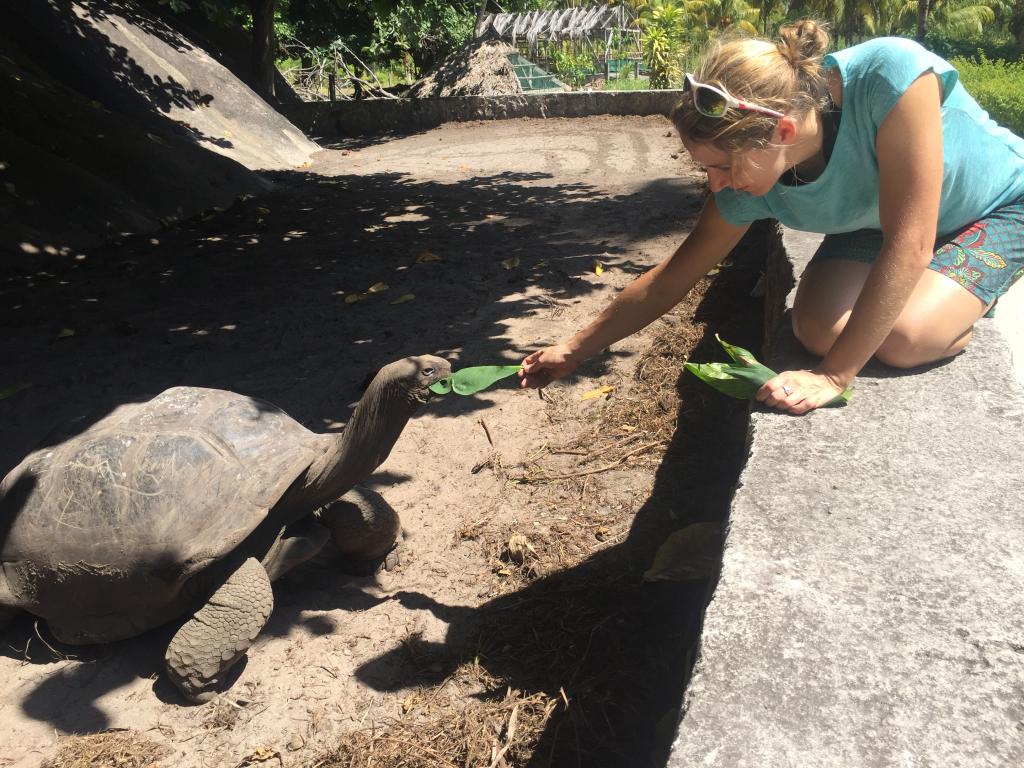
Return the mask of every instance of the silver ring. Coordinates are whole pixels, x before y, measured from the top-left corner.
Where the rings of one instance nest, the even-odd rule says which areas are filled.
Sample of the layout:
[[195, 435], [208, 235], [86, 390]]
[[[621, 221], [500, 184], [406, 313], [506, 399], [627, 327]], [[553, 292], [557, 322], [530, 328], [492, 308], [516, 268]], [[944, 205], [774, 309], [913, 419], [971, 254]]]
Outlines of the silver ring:
[[787, 395], [792, 394], [792, 390], [788, 387], [787, 386], [783, 386], [782, 388], [783, 392]]

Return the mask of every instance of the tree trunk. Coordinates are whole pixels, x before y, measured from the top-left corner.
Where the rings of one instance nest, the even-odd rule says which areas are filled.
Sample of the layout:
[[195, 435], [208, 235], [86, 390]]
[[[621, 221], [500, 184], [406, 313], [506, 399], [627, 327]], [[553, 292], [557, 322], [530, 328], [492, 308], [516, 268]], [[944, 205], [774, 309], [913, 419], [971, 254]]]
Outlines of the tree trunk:
[[274, 62], [273, 58], [276, 46], [273, 22], [276, 0], [250, 0], [253, 17], [252, 42], [252, 59], [253, 75], [258, 93], [265, 98], [273, 99], [274, 95]]
[[1009, 30], [1019, 45], [1024, 45], [1024, 7], [1019, 7], [1014, 12], [1009, 22]]
[[474, 37], [480, 37], [483, 33], [483, 26], [486, 15], [487, 0], [480, 0], [477, 10], [476, 22], [474, 32]]
[[917, 41], [923, 43], [927, 29], [927, 20], [929, 9], [929, 4], [928, 0], [918, 0], [917, 27], [916, 37]]

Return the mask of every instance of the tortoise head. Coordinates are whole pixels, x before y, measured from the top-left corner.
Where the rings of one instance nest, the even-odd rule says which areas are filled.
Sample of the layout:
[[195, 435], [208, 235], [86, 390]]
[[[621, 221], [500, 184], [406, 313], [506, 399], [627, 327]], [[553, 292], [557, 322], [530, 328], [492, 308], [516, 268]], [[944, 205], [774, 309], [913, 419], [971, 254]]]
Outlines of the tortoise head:
[[430, 385], [451, 375], [451, 364], [442, 358], [430, 355], [421, 355], [401, 359], [382, 367], [374, 378], [374, 383], [381, 383], [390, 390], [401, 388], [411, 405], [420, 405], [425, 404], [432, 394], [429, 389]]

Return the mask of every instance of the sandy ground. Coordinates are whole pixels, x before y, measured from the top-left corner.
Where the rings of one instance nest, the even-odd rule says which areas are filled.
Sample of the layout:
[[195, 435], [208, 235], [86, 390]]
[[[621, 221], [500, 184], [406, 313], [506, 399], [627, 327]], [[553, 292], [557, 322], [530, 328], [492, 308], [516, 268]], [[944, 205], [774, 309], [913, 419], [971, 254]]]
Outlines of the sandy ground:
[[[517, 362], [530, 350], [566, 335], [590, 318], [635, 275], [669, 254], [682, 238], [701, 204], [701, 177], [688, 167], [667, 122], [657, 117], [457, 124], [383, 143], [323, 151], [307, 173], [280, 174], [276, 192], [150, 238], [132, 238], [71, 263], [26, 261], [7, 276], [2, 294], [4, 386], [21, 381], [32, 386], [0, 401], [3, 472], [54, 426], [70, 418], [179, 384], [223, 387], [271, 400], [315, 431], [338, 430], [346, 421], [365, 375], [386, 362], [410, 354], [439, 353], [459, 366]], [[411, 694], [450, 680], [445, 695], [468, 698], [481, 691], [451, 678], [458, 663], [474, 654], [474, 627], [510, 594], [480, 538], [458, 534], [477, 527], [542, 535], [552, 520], [568, 520], [585, 494], [511, 483], [539, 446], [564, 442], [586, 426], [606, 399], [580, 400], [581, 394], [606, 383], [627, 394], [633, 362], [662, 325], [656, 324], [586, 366], [579, 377], [551, 388], [548, 400], [503, 384], [474, 398], [437, 397], [412, 421], [372, 483], [403, 516], [411, 555], [397, 571], [363, 579], [340, 575], [326, 555], [275, 584], [276, 609], [223, 704], [187, 707], [161, 675], [163, 649], [174, 625], [116, 645], [80, 649], [57, 645], [29, 616], [18, 618], [0, 642], [0, 765], [27, 768], [52, 755], [66, 734], [132, 728], [170, 747], [167, 766], [237, 766], [262, 748], [279, 753], [286, 765], [305, 764], [346, 731], [403, 715]], [[642, 465], [603, 476], [602, 505], [632, 514], [650, 501], [657, 468]], [[586, 535], [594, 554], [614, 547], [629, 534], [629, 525]], [[530, 675], [492, 653], [491, 676], [527, 687]], [[573, 669], [545, 671], [544, 688], [573, 694]], [[380, 281], [390, 289], [353, 304], [344, 299]], [[416, 262], [423, 251], [438, 255], [438, 261]]]

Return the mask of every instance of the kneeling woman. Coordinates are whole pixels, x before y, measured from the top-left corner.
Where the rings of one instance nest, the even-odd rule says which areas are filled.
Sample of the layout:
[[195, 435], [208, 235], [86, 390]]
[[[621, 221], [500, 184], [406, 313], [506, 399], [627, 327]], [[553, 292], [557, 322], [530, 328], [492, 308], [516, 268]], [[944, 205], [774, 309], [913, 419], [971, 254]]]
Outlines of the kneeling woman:
[[763, 385], [757, 397], [769, 406], [799, 414], [823, 405], [848, 386], [871, 356], [896, 367], [911, 367], [956, 355], [970, 341], [973, 325], [1024, 272], [1024, 141], [990, 119], [963, 87], [953, 66], [911, 40], [883, 37], [825, 56], [829, 36], [815, 21], [804, 21], [782, 27], [778, 43], [748, 38], [715, 44], [704, 56], [672, 118], [691, 157], [706, 169], [712, 193], [692, 233], [671, 257], [632, 283], [591, 323], [563, 343], [537, 351], [523, 360], [522, 386], [540, 386], [569, 374], [586, 358], [650, 323], [679, 302], [698, 280], [725, 257], [755, 220], [771, 217], [794, 229], [827, 234], [799, 283], [793, 314], [794, 332], [807, 349], [823, 359], [813, 370], [786, 371]]

